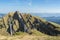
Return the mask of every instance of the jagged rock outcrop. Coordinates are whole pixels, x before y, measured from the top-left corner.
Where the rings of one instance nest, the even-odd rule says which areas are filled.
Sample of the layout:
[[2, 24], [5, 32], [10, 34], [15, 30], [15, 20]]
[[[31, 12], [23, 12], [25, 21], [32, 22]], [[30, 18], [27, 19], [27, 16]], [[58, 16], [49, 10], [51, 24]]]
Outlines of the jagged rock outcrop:
[[36, 29], [41, 32], [49, 35], [59, 35], [60, 33], [60, 25], [56, 24], [57, 23], [49, 22], [47, 21], [42, 18], [33, 16], [29, 14], [24, 14], [17, 11], [15, 12], [13, 12], [9, 13], [0, 20], [0, 28], [2, 31], [2, 28], [5, 28], [5, 31], [11, 34], [11, 30], [14, 35], [15, 32], [24, 31], [22, 32], [33, 33], [31, 31], [32, 29]]

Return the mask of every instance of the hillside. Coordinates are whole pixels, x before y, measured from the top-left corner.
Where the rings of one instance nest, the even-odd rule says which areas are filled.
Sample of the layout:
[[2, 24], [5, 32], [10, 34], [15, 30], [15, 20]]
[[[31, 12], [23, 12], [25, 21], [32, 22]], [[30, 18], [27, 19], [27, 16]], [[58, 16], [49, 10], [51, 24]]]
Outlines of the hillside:
[[[1, 37], [3, 39], [2, 37], [5, 37], [8, 40], [6, 37], [9, 37], [10, 38], [11, 34], [13, 39], [15, 39], [15, 36], [16, 36], [16, 38], [18, 38], [24, 36], [22, 40], [25, 38], [27, 38], [28, 39], [28, 37], [30, 38], [30, 37], [33, 38], [35, 40], [34, 38], [36, 38], [37, 37], [37, 40], [39, 39], [40, 40], [41, 37], [41, 40], [43, 39], [44, 40], [46, 38], [46, 40], [47, 40], [48, 36], [50, 39], [53, 38], [53, 39], [58, 38], [59, 39], [59, 37], [58, 36], [60, 35], [60, 25], [52, 22], [49, 22], [40, 17], [33, 16], [29, 14], [21, 13], [17, 11], [16, 12], [11, 12], [6, 15], [2, 19], [0, 19], [0, 36], [3, 36]], [[41, 36], [43, 36], [42, 39]], [[53, 36], [55, 36], [54, 38]], [[14, 36], [14, 35], [16, 35]], [[35, 36], [37, 36], [35, 37]], [[44, 38], [44, 37], [46, 37]], [[10, 36], [9, 36], [10, 35]], [[57, 36], [57, 37], [56, 37]], [[34, 37], [34, 38], [33, 38]], [[51, 38], [50, 37], [51, 37]], [[26, 40], [26, 39], [25, 39]], [[57, 40], [57, 39], [56, 40]]]

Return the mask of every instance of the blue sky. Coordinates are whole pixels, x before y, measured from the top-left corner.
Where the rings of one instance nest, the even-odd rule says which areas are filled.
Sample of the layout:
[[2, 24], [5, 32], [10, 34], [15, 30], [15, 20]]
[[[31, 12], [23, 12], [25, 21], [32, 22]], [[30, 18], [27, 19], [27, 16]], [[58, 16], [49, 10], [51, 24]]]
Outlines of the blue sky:
[[0, 13], [6, 13], [18, 10], [18, 11], [22, 12], [33, 13], [60, 13], [60, 0], [0, 0]]

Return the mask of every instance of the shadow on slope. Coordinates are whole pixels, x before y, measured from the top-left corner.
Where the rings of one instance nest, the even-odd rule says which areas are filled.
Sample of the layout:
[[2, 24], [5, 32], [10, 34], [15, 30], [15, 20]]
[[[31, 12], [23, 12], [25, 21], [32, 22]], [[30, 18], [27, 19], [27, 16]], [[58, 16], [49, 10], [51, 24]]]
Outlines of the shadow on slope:
[[[35, 18], [35, 20], [33, 24], [35, 24], [34, 27], [39, 31], [43, 33], [48, 35], [55, 36], [60, 35], [60, 30], [57, 30], [59, 28], [60, 28], [60, 27], [54, 25], [49, 22], [45, 22], [43, 21], [42, 23], [42, 20], [39, 20]], [[56, 28], [57, 28], [57, 29], [56, 29]]]

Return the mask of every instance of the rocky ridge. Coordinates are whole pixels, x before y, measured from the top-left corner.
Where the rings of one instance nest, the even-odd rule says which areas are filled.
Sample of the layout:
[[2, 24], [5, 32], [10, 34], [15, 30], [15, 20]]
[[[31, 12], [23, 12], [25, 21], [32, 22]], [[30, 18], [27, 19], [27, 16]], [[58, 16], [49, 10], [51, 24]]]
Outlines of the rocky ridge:
[[[7, 34], [11, 34], [12, 35], [17, 32], [25, 32], [31, 34], [32, 34], [31, 30], [36, 29], [36, 30], [45, 34], [55, 36], [60, 34], [60, 25], [52, 22], [49, 22], [40, 17], [33, 16], [29, 14], [27, 14], [21, 13], [17, 11], [15, 12], [11, 12], [6, 15], [1, 19], [0, 20], [0, 34], [2, 34], [4, 32]], [[3, 31], [1, 31], [2, 29]]]

